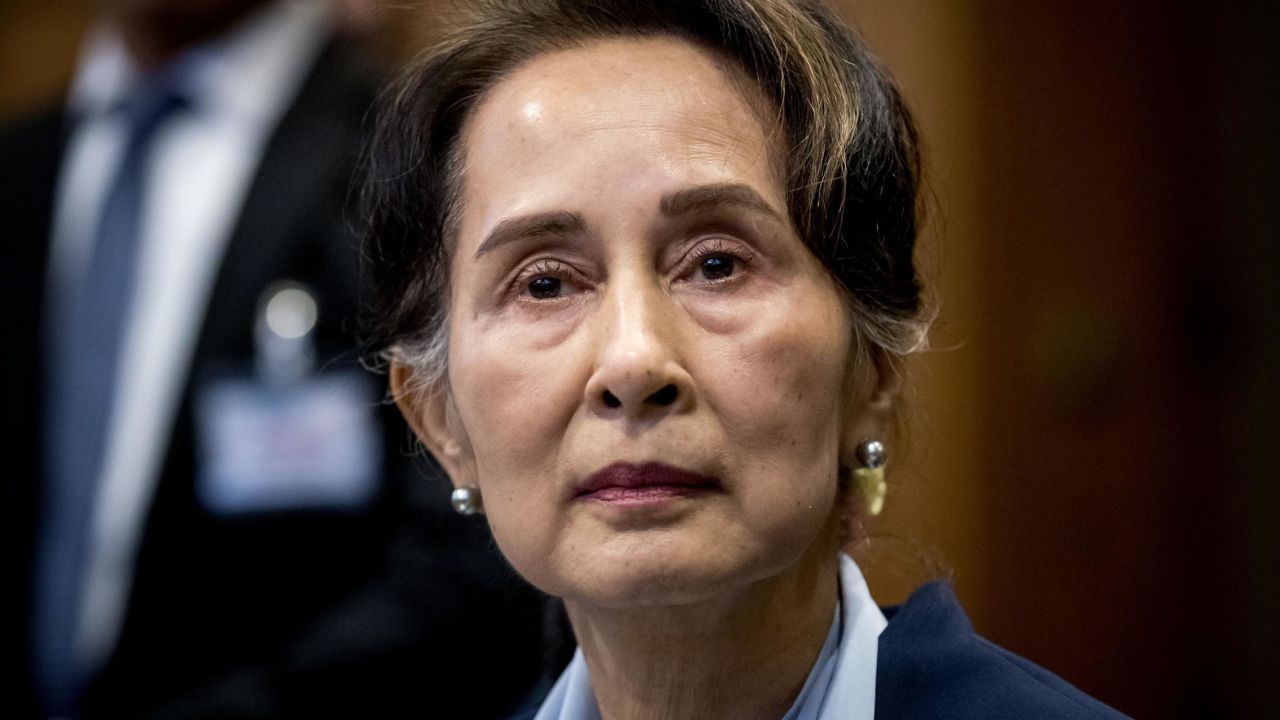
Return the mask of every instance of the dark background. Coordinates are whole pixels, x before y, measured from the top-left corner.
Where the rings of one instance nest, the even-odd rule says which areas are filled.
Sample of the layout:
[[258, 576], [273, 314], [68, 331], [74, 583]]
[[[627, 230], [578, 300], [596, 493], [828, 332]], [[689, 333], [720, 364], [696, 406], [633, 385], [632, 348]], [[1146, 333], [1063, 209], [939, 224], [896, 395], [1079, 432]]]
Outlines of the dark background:
[[[931, 350], [914, 361], [908, 393], [909, 437], [896, 449], [887, 511], [861, 555], [878, 599], [892, 603], [932, 572], [950, 574], [979, 631], [1137, 717], [1280, 717], [1280, 349], [1280, 97], [1280, 3], [1086, 2], [967, 0], [841, 0], [906, 90], [926, 138], [931, 202], [920, 258], [940, 313]], [[65, 88], [94, 5], [90, 1], [0, 0], [0, 122], [55, 101]], [[432, 33], [432, 3], [346, 2], [376, 12], [365, 17], [391, 56], [403, 56]]]

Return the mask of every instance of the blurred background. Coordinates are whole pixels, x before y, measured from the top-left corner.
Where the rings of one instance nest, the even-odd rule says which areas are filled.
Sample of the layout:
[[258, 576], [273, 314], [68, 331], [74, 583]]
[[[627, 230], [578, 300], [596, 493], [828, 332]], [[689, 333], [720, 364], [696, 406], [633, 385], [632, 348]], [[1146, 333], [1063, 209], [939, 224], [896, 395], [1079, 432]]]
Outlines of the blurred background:
[[[839, 0], [904, 87], [925, 136], [931, 202], [921, 258], [939, 313], [930, 351], [911, 368], [909, 449], [891, 468], [888, 507], [864, 555], [874, 593], [883, 604], [899, 601], [926, 575], [948, 573], [980, 633], [1052, 670], [1122, 711], [1140, 717], [1279, 717], [1280, 709], [1280, 467], [1280, 242], [1277, 6], [1272, 3], [1122, 2]], [[65, 91], [96, 4], [85, 1], [4, 0], [0, 5], [0, 123], [58, 101]], [[433, 33], [432, 3], [349, 3], [387, 58], [404, 58]]]

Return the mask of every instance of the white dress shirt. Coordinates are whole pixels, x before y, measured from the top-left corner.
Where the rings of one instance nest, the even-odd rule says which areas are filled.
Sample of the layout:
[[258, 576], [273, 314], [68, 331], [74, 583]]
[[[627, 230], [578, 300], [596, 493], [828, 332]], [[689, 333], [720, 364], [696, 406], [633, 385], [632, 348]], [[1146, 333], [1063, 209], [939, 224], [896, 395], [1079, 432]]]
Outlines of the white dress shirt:
[[[888, 624], [883, 614], [871, 598], [866, 582], [855, 562], [843, 553], [839, 560], [840, 601], [825, 643], [798, 697], [782, 720], [874, 720], [878, 638]], [[591, 687], [588, 669], [580, 647], [541, 706], [534, 720], [600, 720], [601, 716]]]
[[[294, 97], [329, 33], [330, 15], [327, 3], [317, 0], [281, 0], [260, 10], [226, 36], [192, 51], [191, 106], [157, 131], [149, 150], [134, 296], [126, 316], [121, 361], [91, 529], [91, 549], [76, 640], [76, 651], [90, 668], [103, 662], [116, 642], [128, 600], [138, 546], [193, 355], [215, 276], [268, 138]], [[49, 277], [50, 307], [83, 277], [100, 209], [123, 155], [126, 127], [116, 108], [140, 73], [118, 34], [112, 27], [98, 27], [87, 40], [69, 98], [74, 124], [57, 187]]]

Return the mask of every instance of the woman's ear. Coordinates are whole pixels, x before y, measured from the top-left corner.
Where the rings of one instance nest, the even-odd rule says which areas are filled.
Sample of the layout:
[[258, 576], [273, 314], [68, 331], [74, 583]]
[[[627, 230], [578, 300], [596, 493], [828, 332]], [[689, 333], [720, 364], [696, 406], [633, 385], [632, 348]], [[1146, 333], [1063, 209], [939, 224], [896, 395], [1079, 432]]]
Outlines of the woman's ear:
[[878, 348], [873, 348], [868, 355], [869, 361], [860, 362], [850, 386], [852, 403], [845, 415], [845, 421], [842, 430], [840, 460], [845, 467], [857, 468], [856, 450], [859, 444], [869, 440], [878, 440], [888, 445], [895, 418], [895, 411], [902, 391], [903, 383], [901, 370], [888, 353]]
[[416, 386], [414, 369], [400, 360], [393, 360], [389, 372], [390, 391], [397, 406], [414, 433], [445, 471], [455, 487], [477, 486], [474, 458], [467, 438], [459, 423], [448, 392], [442, 387], [423, 388]]

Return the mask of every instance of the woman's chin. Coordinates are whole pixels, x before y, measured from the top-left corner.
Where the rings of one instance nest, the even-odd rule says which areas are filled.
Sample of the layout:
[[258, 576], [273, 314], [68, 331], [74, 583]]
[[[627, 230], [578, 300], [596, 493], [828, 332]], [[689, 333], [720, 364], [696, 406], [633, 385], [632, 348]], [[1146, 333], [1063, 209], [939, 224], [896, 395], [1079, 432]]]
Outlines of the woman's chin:
[[644, 567], [632, 568], [625, 572], [615, 572], [577, 584], [565, 594], [565, 599], [598, 607], [616, 609], [670, 607], [695, 604], [711, 600], [731, 589], [730, 577], [700, 568], [683, 569], [668, 566], [651, 570]]
[[589, 555], [576, 557], [572, 570], [563, 574], [558, 594], [570, 600], [605, 608], [619, 609], [687, 605], [709, 601], [733, 592], [752, 581], [776, 571], [777, 559], [757, 557], [752, 554], [709, 551], [706, 543], [681, 543], [670, 539], [642, 538], [635, 542], [607, 543]]

